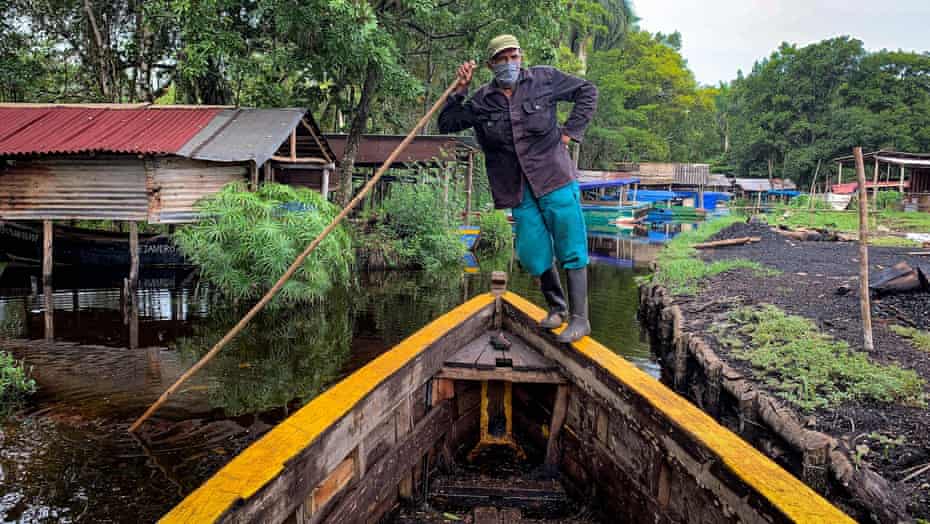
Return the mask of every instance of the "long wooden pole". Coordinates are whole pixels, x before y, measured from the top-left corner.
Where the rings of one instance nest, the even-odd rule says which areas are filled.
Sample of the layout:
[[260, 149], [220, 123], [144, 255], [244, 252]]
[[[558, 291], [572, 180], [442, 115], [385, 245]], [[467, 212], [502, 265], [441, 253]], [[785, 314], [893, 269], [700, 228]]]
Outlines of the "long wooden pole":
[[188, 379], [203, 367], [251, 321], [271, 300], [301, 266], [305, 260], [317, 247], [346, 217], [358, 205], [377, 183], [382, 176], [442, 105], [458, 84], [457, 78], [446, 90], [404, 139], [384, 162], [373, 177], [364, 187], [315, 239], [307, 247], [295, 260], [275, 284], [217, 344], [178, 379], [147, 409], [145, 413], [130, 426], [129, 431], [134, 432]]
[[860, 260], [859, 267], [860, 307], [863, 335], [863, 343], [866, 351], [873, 351], [874, 347], [871, 320], [871, 315], [869, 289], [868, 233], [868, 217], [865, 166], [861, 147], [856, 147], [853, 151], [856, 163], [859, 191], [859, 256]]

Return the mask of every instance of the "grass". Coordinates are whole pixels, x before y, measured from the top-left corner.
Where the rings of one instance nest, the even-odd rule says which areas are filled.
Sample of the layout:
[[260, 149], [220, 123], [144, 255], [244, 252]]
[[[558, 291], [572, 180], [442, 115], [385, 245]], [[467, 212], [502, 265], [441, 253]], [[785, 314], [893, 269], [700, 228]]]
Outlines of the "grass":
[[0, 414], [5, 413], [15, 404], [36, 391], [36, 382], [28, 376], [28, 373], [21, 362], [17, 361], [10, 353], [0, 351]]
[[909, 339], [912, 346], [925, 352], [930, 352], [930, 333], [915, 328], [896, 325], [891, 325], [890, 327], [893, 332], [904, 338]]
[[[785, 206], [778, 206], [770, 217], [775, 223], [796, 227], [805, 227], [824, 228], [844, 232], [857, 232], [859, 225], [858, 213], [854, 211], [841, 211], [818, 209], [811, 211]], [[881, 210], [877, 212], [870, 212], [870, 231], [874, 231], [877, 227], [882, 226], [897, 232], [930, 232], [930, 213], [896, 211], [892, 210]]]
[[652, 282], [666, 286], [673, 294], [693, 294], [697, 292], [699, 281], [733, 269], [747, 269], [755, 271], [763, 276], [778, 275], [778, 271], [756, 262], [743, 259], [726, 260], [707, 263], [700, 259], [696, 250], [690, 247], [694, 244], [705, 242], [717, 233], [735, 223], [743, 221], [743, 216], [730, 216], [721, 218], [702, 224], [698, 229], [679, 234], [660, 251], [656, 258], [656, 271], [652, 278]]
[[881, 247], [909, 247], [918, 248], [922, 247], [922, 243], [917, 241], [902, 237], [891, 236], [869, 237], [869, 245]]
[[925, 381], [912, 370], [907, 370], [895, 365], [880, 365], [871, 362], [865, 353], [850, 349], [847, 343], [836, 340], [818, 330], [813, 322], [800, 316], [789, 315], [771, 304], [758, 307], [741, 307], [730, 313], [728, 326], [717, 330], [737, 333], [749, 343], [731, 346], [732, 356], [749, 362], [761, 380], [779, 396], [804, 410], [833, 407], [848, 401], [875, 401], [923, 406], [925, 402], [924, 393]]

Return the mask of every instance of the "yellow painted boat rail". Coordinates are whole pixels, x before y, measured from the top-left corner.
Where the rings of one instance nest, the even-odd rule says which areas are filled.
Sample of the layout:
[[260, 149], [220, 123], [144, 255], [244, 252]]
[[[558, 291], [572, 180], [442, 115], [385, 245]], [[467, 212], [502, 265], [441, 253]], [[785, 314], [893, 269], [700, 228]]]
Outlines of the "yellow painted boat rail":
[[[768, 500], [784, 514], [795, 522], [804, 524], [847, 523], [856, 522], [831, 504], [808, 486], [783, 469], [736, 434], [725, 428], [708, 415], [660, 382], [590, 337], [586, 337], [571, 345], [574, 349], [601, 367], [649, 403], [682, 430], [714, 452], [735, 475], [758, 493]], [[543, 310], [516, 294], [508, 292], [502, 298], [515, 308], [534, 320], [541, 320], [546, 314]]]
[[377, 386], [423, 352], [445, 334], [493, 302], [493, 296], [483, 293], [432, 322], [393, 348], [315, 398], [246, 449], [158, 521], [165, 524], [215, 522], [240, 499], [248, 499], [282, 472], [286, 462], [309, 446], [322, 435], [325, 430], [346, 415]]

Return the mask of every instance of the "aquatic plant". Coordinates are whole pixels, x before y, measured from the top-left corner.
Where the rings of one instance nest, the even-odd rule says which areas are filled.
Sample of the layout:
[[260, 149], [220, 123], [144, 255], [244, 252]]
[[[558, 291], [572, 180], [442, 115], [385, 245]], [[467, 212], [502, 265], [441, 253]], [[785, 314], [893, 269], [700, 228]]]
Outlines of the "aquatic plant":
[[365, 221], [366, 229], [359, 232], [359, 243], [367, 249], [380, 251], [379, 256], [393, 265], [403, 267], [417, 267], [433, 271], [444, 265], [457, 263], [465, 253], [465, 248], [458, 238], [456, 214], [459, 208], [457, 202], [445, 202], [441, 186], [429, 184], [395, 184], [379, 209], [371, 211]]
[[[249, 192], [243, 184], [229, 184], [219, 192], [198, 202], [199, 222], [179, 229], [174, 236], [174, 240], [187, 258], [199, 266], [203, 277], [214, 285], [227, 297], [243, 301], [257, 299], [270, 288], [304, 249], [331, 221], [339, 209], [323, 199], [320, 194], [309, 189], [271, 183], [263, 184], [256, 192]], [[336, 283], [348, 281], [352, 276], [354, 257], [350, 235], [341, 225], [329, 235], [283, 288], [272, 304], [293, 304], [319, 299]]]
[[9, 353], [4, 351], [0, 351], [0, 412], [4, 411], [15, 403], [21, 400], [26, 396], [36, 391], [36, 383], [29, 375], [22, 362], [18, 361]]
[[703, 279], [728, 271], [738, 269], [750, 269], [761, 275], [776, 275], [778, 271], [753, 261], [742, 259], [721, 260], [709, 264], [700, 259], [697, 251], [690, 246], [694, 244], [705, 242], [717, 233], [735, 223], [743, 221], [743, 216], [726, 216], [703, 223], [698, 229], [679, 234], [660, 251], [655, 259], [656, 271], [649, 279], [653, 282], [667, 287], [673, 294], [692, 294], [696, 292], [698, 283]]
[[509, 222], [505, 213], [499, 210], [492, 209], [482, 214], [478, 224], [481, 232], [478, 247], [480, 251], [498, 251], [511, 246], [514, 237], [512, 227]]
[[741, 307], [730, 313], [728, 332], [734, 332], [749, 340], [748, 344], [731, 347], [733, 357], [748, 361], [764, 383], [779, 396], [805, 410], [835, 406], [848, 401], [877, 401], [910, 405], [924, 405], [924, 382], [914, 370], [905, 369], [897, 365], [881, 365], [872, 363], [865, 352], [852, 350], [847, 343], [820, 332], [812, 321], [803, 317], [788, 314], [773, 305], [764, 305], [760, 307]]

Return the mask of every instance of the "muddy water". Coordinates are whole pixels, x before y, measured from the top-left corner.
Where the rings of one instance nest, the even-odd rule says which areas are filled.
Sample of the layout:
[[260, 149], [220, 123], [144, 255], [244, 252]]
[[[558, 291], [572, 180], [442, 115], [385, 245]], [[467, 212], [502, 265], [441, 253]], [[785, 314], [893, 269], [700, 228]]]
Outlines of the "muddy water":
[[[363, 273], [349, 289], [336, 289], [316, 306], [263, 312], [242, 335], [173, 397], [136, 438], [125, 432], [130, 423], [239, 319], [244, 309], [223, 303], [191, 273], [144, 272], [134, 300], [127, 300], [118, 283], [123, 275], [57, 271], [55, 287], [47, 296], [30, 270], [7, 267], [0, 276], [0, 347], [23, 359], [39, 383], [39, 392], [18, 412], [0, 425], [0, 522], [152, 522], [264, 432], [334, 382], [372, 359], [439, 315], [488, 288], [490, 270], [508, 270], [511, 275], [510, 288], [542, 305], [542, 298], [531, 278], [517, 268], [507, 254], [479, 261], [471, 274], [458, 268], [439, 273]], [[590, 247], [599, 254], [590, 271], [592, 328], [597, 339], [657, 375], [636, 321], [637, 296], [632, 259], [647, 256], [640, 247], [602, 240]]]

